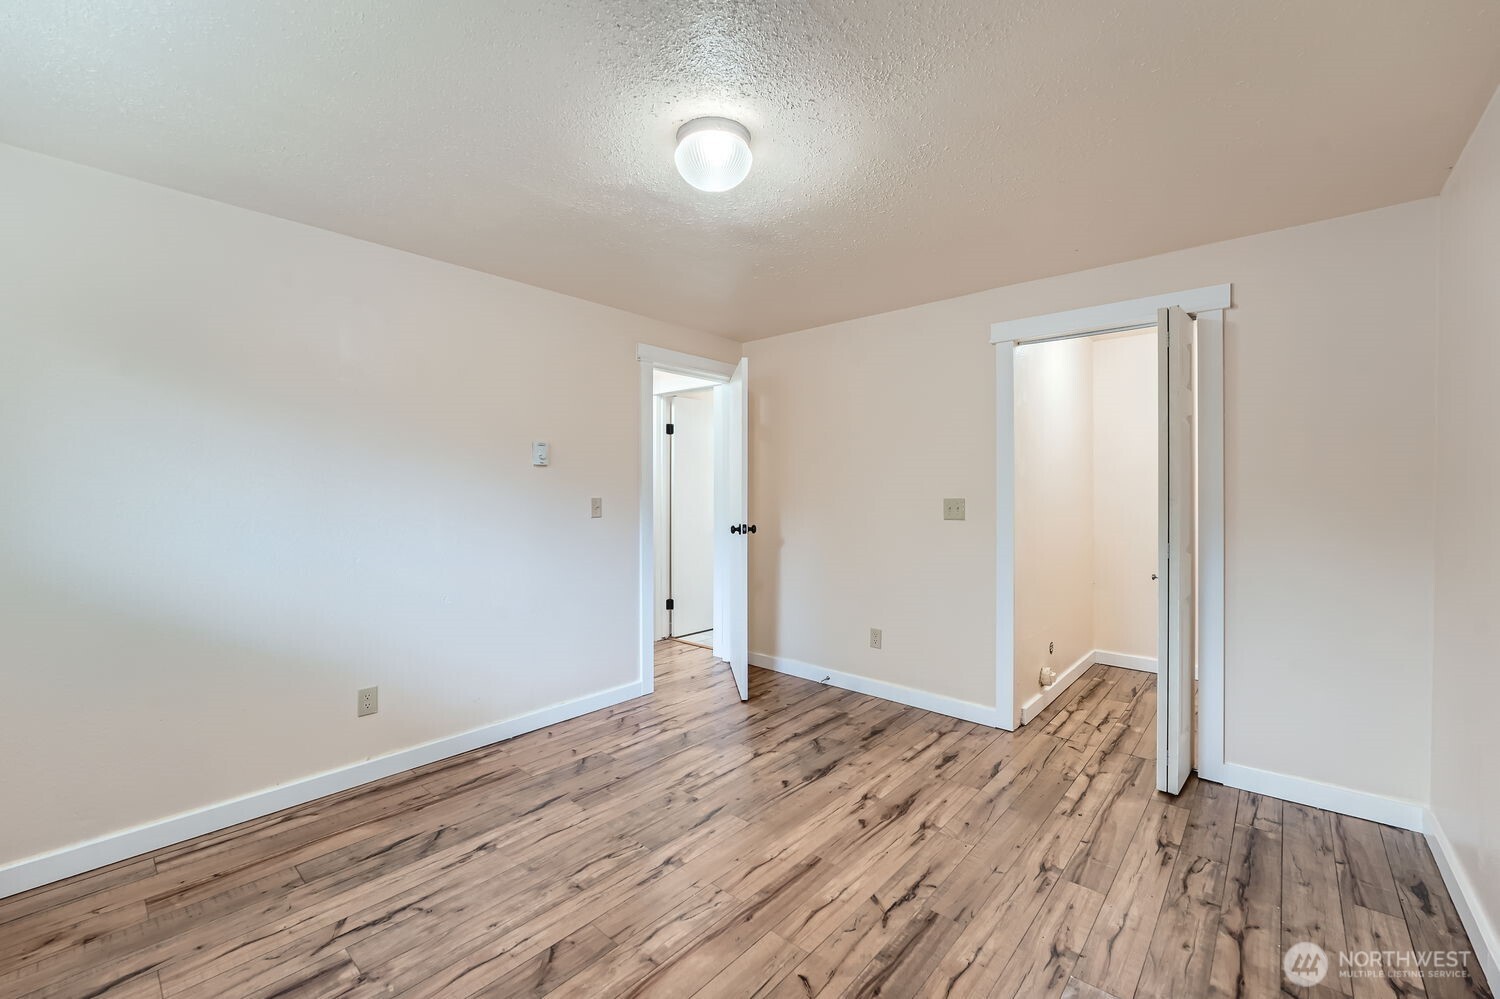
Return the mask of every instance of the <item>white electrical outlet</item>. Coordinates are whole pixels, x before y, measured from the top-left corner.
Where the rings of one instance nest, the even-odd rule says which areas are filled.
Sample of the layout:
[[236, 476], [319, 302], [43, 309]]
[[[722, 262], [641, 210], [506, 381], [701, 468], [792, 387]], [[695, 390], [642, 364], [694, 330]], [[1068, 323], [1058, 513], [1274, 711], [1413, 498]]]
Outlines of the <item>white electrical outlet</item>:
[[361, 717], [376, 714], [379, 708], [378, 686], [360, 689], [358, 693], [357, 715]]
[[943, 518], [947, 521], [964, 521], [966, 517], [966, 500], [962, 498], [946, 498], [943, 502]]
[[598, 497], [591, 498], [591, 518], [597, 519], [602, 517], [602, 498]]
[[532, 443], [532, 465], [538, 467], [545, 467], [549, 465], [550, 461], [550, 448], [548, 442], [536, 441]]
[[1049, 667], [1043, 666], [1039, 672], [1039, 684], [1043, 687], [1048, 687], [1055, 683], [1057, 678], [1056, 672]]
[[877, 628], [870, 628], [870, 647], [877, 650], [882, 648], [883, 639], [882, 630]]

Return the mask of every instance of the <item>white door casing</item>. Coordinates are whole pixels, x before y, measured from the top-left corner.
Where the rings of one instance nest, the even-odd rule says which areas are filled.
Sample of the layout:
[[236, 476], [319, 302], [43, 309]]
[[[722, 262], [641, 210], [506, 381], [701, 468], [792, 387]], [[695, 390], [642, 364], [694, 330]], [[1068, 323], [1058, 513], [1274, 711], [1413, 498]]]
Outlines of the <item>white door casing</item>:
[[[726, 383], [735, 372], [734, 364], [645, 344], [636, 344], [639, 373], [640, 420], [638, 525], [638, 587], [639, 641], [637, 652], [640, 692], [647, 695], [654, 691], [655, 646], [658, 603], [667, 597], [656, 577], [656, 547], [657, 533], [655, 495], [661, 486], [658, 481], [658, 451], [661, 439], [658, 404], [654, 394], [654, 377], [657, 370], [694, 376], [712, 383]], [[716, 619], [720, 601], [716, 592]]]
[[1175, 306], [1196, 317], [1196, 390], [1198, 557], [1195, 603], [1199, 702], [1195, 751], [1190, 764], [1206, 779], [1230, 783], [1231, 765], [1225, 761], [1225, 516], [1224, 410], [1225, 404], [1225, 311], [1232, 305], [1232, 285], [1221, 284], [1039, 315], [1008, 319], [992, 324], [989, 339], [994, 348], [996, 406], [995, 599], [995, 705], [991, 725], [1010, 730], [1020, 725], [1020, 706], [1016, 698], [1014, 517], [1015, 463], [1014, 362], [1018, 344], [1146, 326], [1158, 322], [1160, 307]]

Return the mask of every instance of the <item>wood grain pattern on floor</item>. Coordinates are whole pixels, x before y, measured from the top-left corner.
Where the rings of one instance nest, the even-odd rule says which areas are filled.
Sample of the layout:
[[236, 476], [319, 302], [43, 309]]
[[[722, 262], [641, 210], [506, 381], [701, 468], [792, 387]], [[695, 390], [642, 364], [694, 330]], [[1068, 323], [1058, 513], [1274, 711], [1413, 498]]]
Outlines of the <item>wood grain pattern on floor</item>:
[[1195, 780], [1176, 799], [1154, 792], [1154, 684], [1148, 675], [1097, 665], [1023, 731], [1008, 733], [757, 669], [750, 703], [739, 702], [724, 666], [700, 648], [660, 642], [655, 694], [0, 902], [0, 997], [602, 997], [1075, 997], [1079, 999], [1284, 995], [1489, 996], [1477, 963], [1462, 977], [1329, 978], [1315, 989], [1294, 988], [1281, 973], [1284, 948], [1304, 939], [1338, 950], [1470, 950], [1427, 845], [1416, 834]]

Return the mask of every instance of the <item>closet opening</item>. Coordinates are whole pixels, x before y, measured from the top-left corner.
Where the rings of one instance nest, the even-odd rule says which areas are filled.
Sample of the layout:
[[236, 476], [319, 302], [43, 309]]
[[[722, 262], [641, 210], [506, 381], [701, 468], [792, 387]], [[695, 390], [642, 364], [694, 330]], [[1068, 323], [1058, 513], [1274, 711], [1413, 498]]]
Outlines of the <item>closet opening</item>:
[[714, 596], [714, 420], [713, 383], [660, 370], [656, 374], [655, 415], [657, 447], [655, 505], [655, 562], [658, 593], [664, 595], [657, 601], [655, 637], [713, 649], [715, 617]]
[[[1098, 737], [1118, 752], [1127, 742], [1142, 763], [1153, 757], [1156, 789], [1179, 794], [1192, 772], [1220, 781], [1224, 769], [1223, 684], [1224, 540], [1223, 451], [1224, 317], [1233, 289], [1227, 284], [995, 323], [990, 330], [996, 364], [997, 484], [996, 717], [1002, 728], [1039, 723], [1071, 745]], [[1081, 681], [1089, 687], [1068, 699], [1067, 713], [1052, 706], [1066, 688]]]
[[[1072, 737], [1091, 725], [1129, 725], [1121, 749], [1148, 762], [1156, 757], [1155, 699], [1159, 619], [1158, 327], [1151, 326], [1017, 345], [1015, 353], [1015, 633], [1016, 692], [1022, 724], [1050, 724]], [[1075, 718], [1055, 718], [1048, 706], [1075, 684], [1085, 685], [1071, 704]]]

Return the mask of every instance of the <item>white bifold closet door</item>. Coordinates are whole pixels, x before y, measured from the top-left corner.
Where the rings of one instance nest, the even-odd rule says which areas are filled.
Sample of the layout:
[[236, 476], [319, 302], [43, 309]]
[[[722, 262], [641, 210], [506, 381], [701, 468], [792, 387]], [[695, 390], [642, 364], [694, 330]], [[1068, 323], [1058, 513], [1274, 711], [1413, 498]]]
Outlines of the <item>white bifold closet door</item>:
[[715, 612], [715, 655], [727, 661], [742, 700], [748, 698], [748, 547], [757, 528], [750, 521], [748, 507], [748, 360], [742, 358], [729, 382], [714, 389], [718, 447], [715, 454], [715, 572], [719, 579], [716, 589], [720, 603]]
[[1175, 307], [1158, 310], [1159, 507], [1157, 788], [1163, 792], [1179, 794], [1192, 768], [1195, 679], [1195, 490], [1192, 368], [1195, 322], [1184, 310]]

